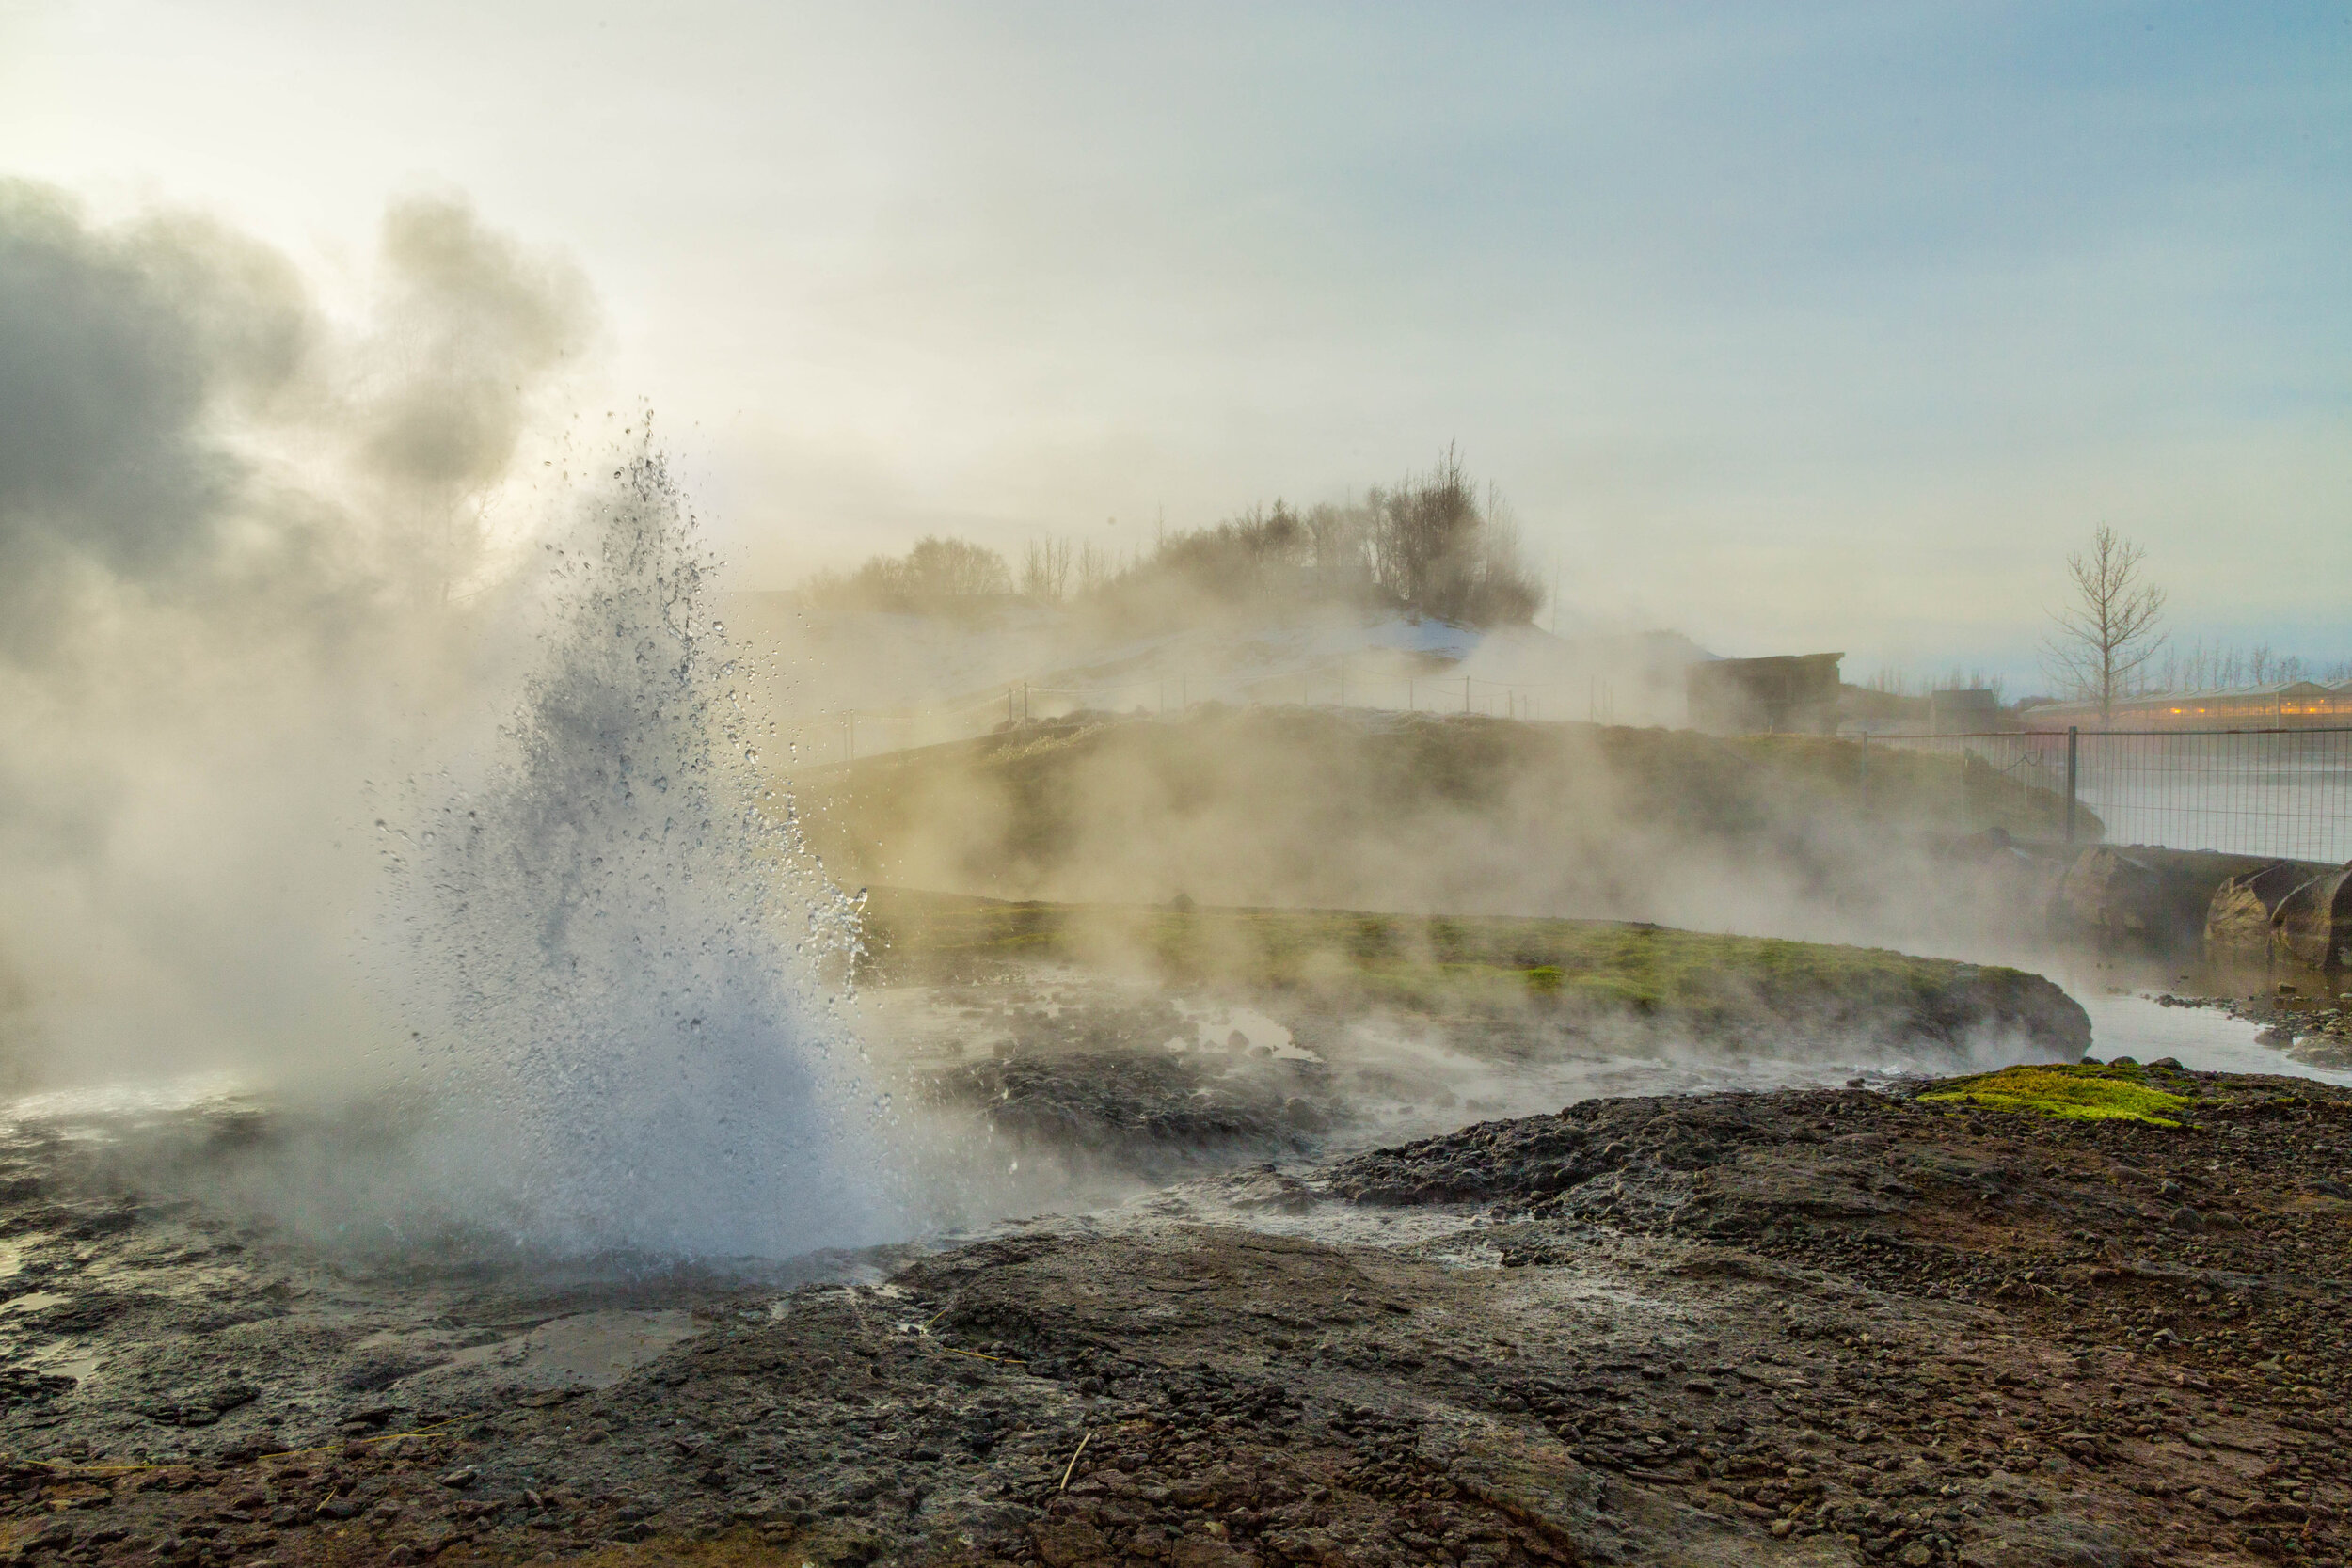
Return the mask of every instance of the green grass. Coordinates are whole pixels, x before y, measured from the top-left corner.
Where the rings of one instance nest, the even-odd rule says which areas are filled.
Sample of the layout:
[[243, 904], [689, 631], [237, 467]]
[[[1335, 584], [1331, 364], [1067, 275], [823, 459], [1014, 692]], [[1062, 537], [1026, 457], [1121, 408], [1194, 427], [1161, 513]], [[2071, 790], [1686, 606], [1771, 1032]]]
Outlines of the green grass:
[[1044, 961], [1126, 972], [1168, 984], [1216, 985], [1308, 1001], [1343, 1011], [1377, 1007], [1456, 1021], [1534, 1012], [1642, 1016], [1684, 1023], [1700, 1032], [1870, 1027], [1892, 1023], [1944, 1034], [2048, 986], [2020, 972], [1921, 958], [1886, 950], [1702, 933], [1600, 921], [1438, 918], [1338, 911], [1017, 903], [881, 887], [868, 896], [863, 981], [882, 984], [983, 978]]
[[2179, 1119], [2168, 1115], [2190, 1105], [2190, 1098], [2152, 1087], [2141, 1078], [2139, 1069], [2082, 1064], [2077, 1066], [2017, 1067], [1951, 1082], [1940, 1090], [1918, 1097], [1923, 1101], [1968, 1104], [1996, 1111], [2033, 1114], [2075, 1120], [2132, 1119], [2165, 1128], [2179, 1127]]

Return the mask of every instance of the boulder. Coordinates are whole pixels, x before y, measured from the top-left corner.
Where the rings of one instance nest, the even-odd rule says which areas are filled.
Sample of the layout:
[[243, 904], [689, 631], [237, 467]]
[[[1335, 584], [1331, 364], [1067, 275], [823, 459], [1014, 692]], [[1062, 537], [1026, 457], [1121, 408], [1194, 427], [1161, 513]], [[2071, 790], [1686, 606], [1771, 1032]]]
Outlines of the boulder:
[[2306, 879], [2335, 869], [2323, 863], [2297, 863], [2210, 851], [2171, 850], [2158, 847], [2098, 845], [2076, 854], [2058, 883], [2051, 907], [2052, 922], [2061, 932], [2131, 939], [2171, 951], [2197, 945], [2211, 927], [2223, 887], [2232, 880], [2250, 884], [2223, 907], [2224, 930], [2237, 930], [2250, 913], [2247, 898], [2278, 906], [2298, 871]]
[[2313, 969], [2336, 969], [2352, 961], [2352, 863], [2298, 885], [2279, 903], [2273, 914], [2272, 938], [2279, 954]]
[[2247, 874], [2226, 878], [2215, 890], [2207, 908], [2203, 936], [2208, 954], [2215, 957], [2251, 957], [2266, 954], [2272, 944], [2274, 917], [2280, 904], [2312, 877], [2309, 865], [2280, 859]]
[[2059, 925], [2079, 931], [2169, 941], [2200, 927], [2206, 897], [2197, 897], [2193, 915], [2185, 905], [2185, 879], [2173, 874], [2158, 856], [2099, 845], [2083, 851], [2069, 867], [2057, 889], [2055, 913]]

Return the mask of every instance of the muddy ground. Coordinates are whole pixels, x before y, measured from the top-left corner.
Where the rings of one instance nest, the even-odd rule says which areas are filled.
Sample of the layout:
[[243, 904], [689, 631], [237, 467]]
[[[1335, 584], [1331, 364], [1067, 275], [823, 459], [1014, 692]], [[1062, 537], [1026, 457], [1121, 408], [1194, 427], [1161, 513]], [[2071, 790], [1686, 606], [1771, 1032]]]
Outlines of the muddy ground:
[[5, 1544], [29, 1560], [123, 1562], [1154, 1562], [1205, 1568], [1315, 1563], [2340, 1563], [2347, 1539], [2344, 1359], [2352, 1094], [2302, 1081], [2159, 1073], [2196, 1097], [2182, 1128], [1962, 1111], [1882, 1088], [1598, 1101], [1350, 1158], [1205, 1177], [1092, 1218], [1035, 1221], [950, 1251], [832, 1259], [825, 1282], [677, 1275], [598, 1279], [361, 1269], [183, 1203], [112, 1191], [81, 1142], [20, 1128], [3, 1179]]

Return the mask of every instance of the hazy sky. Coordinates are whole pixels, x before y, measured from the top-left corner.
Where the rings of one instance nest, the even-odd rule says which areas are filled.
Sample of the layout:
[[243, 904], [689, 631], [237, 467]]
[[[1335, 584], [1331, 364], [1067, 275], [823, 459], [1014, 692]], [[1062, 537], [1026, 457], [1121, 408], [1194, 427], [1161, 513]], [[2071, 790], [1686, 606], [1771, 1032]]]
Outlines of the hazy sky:
[[2024, 673], [2069, 547], [2104, 518], [2146, 542], [2183, 633], [2352, 655], [2352, 5], [1033, 6], [0, 3], [0, 170], [69, 185], [106, 214], [157, 200], [203, 208], [264, 234], [330, 278], [362, 265], [389, 197], [459, 190], [494, 224], [575, 259], [604, 301], [607, 387], [658, 408], [748, 582], [769, 583], [946, 530], [1010, 547], [1046, 530], [1113, 542], [1271, 499], [1328, 498], [1424, 464], [1450, 439], [1507, 495], [1573, 606], [1683, 629], [1726, 654], [1842, 647], [1855, 664], [1993, 662]]

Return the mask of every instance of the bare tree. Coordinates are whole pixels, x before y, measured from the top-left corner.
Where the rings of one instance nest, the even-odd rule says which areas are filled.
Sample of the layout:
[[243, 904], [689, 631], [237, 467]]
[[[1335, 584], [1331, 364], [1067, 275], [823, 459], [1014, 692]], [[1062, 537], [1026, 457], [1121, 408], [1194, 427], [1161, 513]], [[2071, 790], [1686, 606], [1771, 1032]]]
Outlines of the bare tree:
[[1060, 603], [1067, 595], [1073, 562], [1073, 547], [1069, 539], [1049, 537], [1031, 541], [1026, 546], [1021, 577], [1021, 591], [1032, 598], [1048, 603]]
[[1089, 596], [1098, 594], [1110, 586], [1118, 572], [1118, 562], [1110, 550], [1089, 542], [1081, 542], [1076, 566], [1080, 594]]
[[2139, 673], [2164, 644], [2165, 635], [2158, 629], [2167, 592], [2143, 578], [2144, 546], [2123, 539], [2110, 525], [2103, 524], [2095, 531], [2089, 552], [2070, 554], [2067, 564], [2075, 594], [2072, 602], [2051, 613], [2057, 628], [2043, 642], [2044, 665], [2052, 679], [2081, 698], [2100, 704], [2102, 724], [2110, 721], [2115, 702], [2134, 689]]

